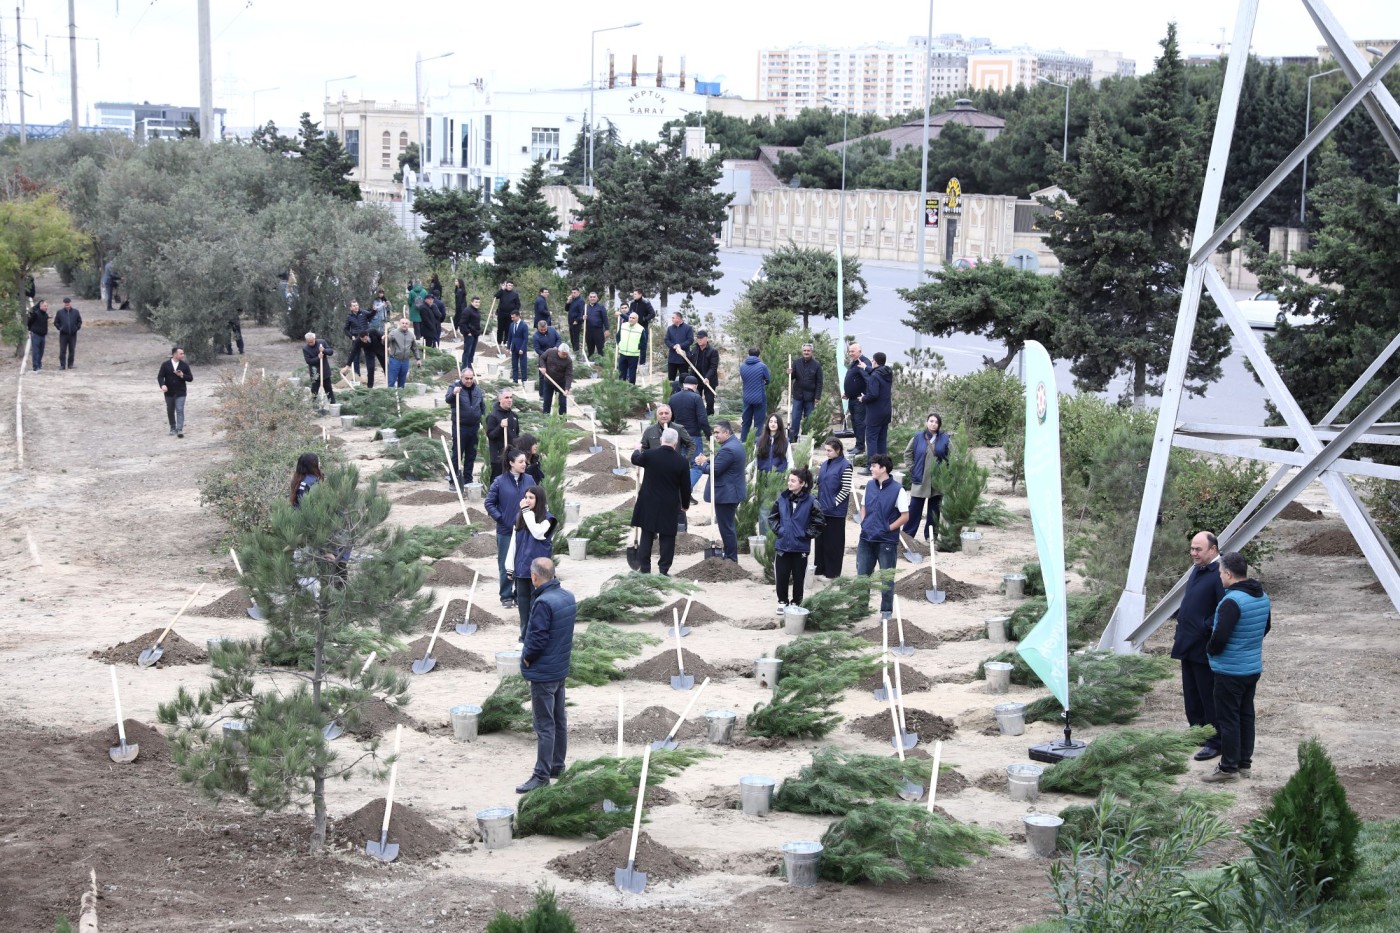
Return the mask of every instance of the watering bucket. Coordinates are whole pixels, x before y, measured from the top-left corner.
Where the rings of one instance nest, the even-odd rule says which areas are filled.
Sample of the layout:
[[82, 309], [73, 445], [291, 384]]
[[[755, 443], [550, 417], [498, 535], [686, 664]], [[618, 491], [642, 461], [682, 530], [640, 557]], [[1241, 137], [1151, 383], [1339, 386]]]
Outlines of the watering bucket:
[[329, 416], [335, 418], [341, 417], [341, 405], [338, 403], [332, 403], [327, 406]]
[[504, 650], [495, 653], [495, 658], [498, 677], [503, 678], [507, 676], [520, 674], [521, 651], [517, 650]]
[[565, 506], [565, 520], [567, 524], [576, 525], [581, 521], [581, 503], [574, 501], [566, 501]]
[[708, 741], [712, 744], [718, 744], [725, 745], [732, 744], [737, 716], [734, 710], [712, 709], [704, 711], [708, 730]]
[[1024, 588], [1027, 581], [1026, 575], [1018, 573], [1013, 574], [1007, 574], [1003, 576], [1005, 595], [1010, 598], [1016, 599], [1020, 599], [1024, 597]]
[[297, 376], [291, 376], [286, 380], [293, 386], [298, 388], [301, 384], [301, 377]]
[[1001, 735], [1008, 736], [1021, 736], [1025, 731], [1024, 704], [1013, 702], [994, 706], [994, 713]]
[[493, 359], [489, 358], [485, 360], [486, 366], [486, 375], [488, 379], [496, 379], [500, 367], [500, 363], [499, 359]]
[[754, 660], [754, 677], [758, 687], [768, 689], [774, 687], [779, 679], [782, 659], [763, 657]]
[[782, 848], [785, 873], [790, 885], [797, 887], [813, 887], [817, 884], [820, 858], [824, 847], [817, 841], [799, 841], [785, 844]]
[[340, 420], [342, 429], [349, 429], [354, 427], [357, 420], [357, 416], [349, 415], [341, 415]]
[[793, 605], [787, 605], [784, 610], [784, 629], [787, 634], [794, 635], [800, 635], [805, 631], [806, 619], [810, 611], [805, 608]]
[[487, 850], [503, 848], [511, 844], [513, 836], [513, 828], [515, 809], [506, 805], [477, 811], [476, 815], [484, 846]]
[[989, 661], [984, 664], [988, 692], [995, 694], [1006, 694], [1009, 690], [1011, 672], [1014, 666], [1009, 662], [1003, 662]]
[[1051, 858], [1056, 850], [1058, 830], [1064, 821], [1060, 817], [1042, 813], [1031, 813], [1023, 816], [1023, 823], [1029, 850], [1034, 857]]
[[1012, 800], [1031, 802], [1038, 799], [1039, 791], [1039, 780], [1044, 771], [1039, 765], [1019, 763], [1007, 766], [1006, 770], [1008, 778], [1008, 791]]
[[1008, 640], [1006, 626], [1010, 617], [995, 617], [986, 620], [986, 630], [989, 641], [993, 643], [1006, 643]]
[[422, 395], [426, 394], [427, 388], [426, 384], [418, 382], [408, 384], [415, 395]]
[[739, 785], [741, 806], [745, 816], [765, 816], [770, 810], [776, 781], [772, 778], [758, 775], [748, 775], [740, 778]]
[[384, 442], [397, 441], [397, 431], [393, 428], [381, 428], [380, 432], [381, 438]]
[[972, 530], [964, 530], [960, 536], [963, 553], [968, 556], [975, 556], [979, 553], [982, 537], [982, 533]]
[[471, 705], [458, 705], [450, 708], [450, 716], [453, 732], [453, 736], [456, 741], [467, 742], [474, 741], [478, 735], [478, 728], [479, 716], [482, 711], [482, 707]]
[[482, 501], [484, 488], [482, 483], [477, 482], [470, 482], [465, 485], [464, 490], [468, 501], [477, 502]]
[[757, 560], [762, 561], [767, 542], [766, 536], [758, 535], [751, 535], [748, 539], [750, 554]]
[[587, 556], [587, 551], [588, 539], [570, 538], [568, 541], [570, 559], [579, 560], [584, 560]]
[[239, 757], [246, 757], [247, 751], [247, 734], [248, 726], [246, 721], [242, 719], [230, 719], [223, 722], [222, 732], [224, 741], [234, 749]]

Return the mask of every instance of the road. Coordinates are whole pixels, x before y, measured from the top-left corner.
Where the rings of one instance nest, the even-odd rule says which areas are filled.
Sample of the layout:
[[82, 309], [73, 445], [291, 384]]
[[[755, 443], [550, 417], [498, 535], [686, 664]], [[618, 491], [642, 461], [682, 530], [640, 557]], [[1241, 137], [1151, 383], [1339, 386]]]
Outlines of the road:
[[[847, 336], [855, 336], [867, 353], [884, 351], [892, 362], [906, 360], [917, 339], [914, 331], [903, 323], [908, 307], [895, 290], [914, 286], [916, 277], [914, 265], [864, 264], [863, 275], [867, 283], [869, 302], [847, 321]], [[1265, 393], [1246, 370], [1243, 349], [1234, 340], [1231, 354], [1222, 365], [1222, 378], [1208, 388], [1204, 396], [1184, 398], [1181, 409], [1182, 420], [1241, 424], [1263, 424]], [[711, 297], [698, 296], [695, 303], [702, 316], [710, 312], [723, 321], [763, 261], [760, 251], [720, 250], [722, 277], [718, 281], [719, 293]], [[1002, 345], [973, 335], [958, 335], [945, 339], [923, 338], [923, 346], [942, 353], [949, 374], [962, 375], [983, 368], [983, 357], [1001, 358], [1006, 353]], [[1068, 362], [1056, 361], [1058, 388], [1063, 392], [1074, 391]], [[1103, 395], [1107, 398], [1117, 399], [1127, 385], [1127, 378], [1118, 378]], [[835, 335], [835, 320], [820, 319], [813, 322], [815, 327]], [[1155, 408], [1159, 400], [1149, 396], [1148, 405]]]

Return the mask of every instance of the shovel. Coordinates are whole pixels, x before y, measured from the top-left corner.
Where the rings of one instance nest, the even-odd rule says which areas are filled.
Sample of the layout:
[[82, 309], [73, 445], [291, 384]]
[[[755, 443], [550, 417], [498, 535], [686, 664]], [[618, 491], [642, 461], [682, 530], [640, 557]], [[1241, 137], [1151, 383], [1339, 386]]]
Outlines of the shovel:
[[593, 443], [588, 449], [589, 454], [595, 454], [603, 452], [604, 448], [599, 442], [596, 418], [593, 412], [589, 410], [589, 416], [591, 424], [592, 439]]
[[638, 548], [639, 533], [640, 529], [634, 526], [631, 544], [626, 549], [626, 560], [630, 569], [637, 572], [641, 566]]
[[[905, 746], [899, 740], [900, 724], [895, 701], [892, 696], [890, 700], [890, 712], [895, 733], [894, 745], [901, 763], [905, 762]], [[905, 779], [899, 791], [899, 796], [906, 801], [917, 800], [923, 793], [922, 787]], [[887, 672], [883, 676], [886, 691], [893, 693], [893, 688], [890, 683]]]
[[[250, 607], [246, 610], [249, 617], [256, 621], [264, 621], [262, 614], [255, 601], [250, 596]], [[229, 552], [236, 569], [237, 575], [241, 578], [243, 575], [241, 564], [235, 550], [231, 547]]]
[[646, 786], [651, 748], [644, 749], [644, 754], [634, 816], [627, 866], [615, 870], [615, 887], [620, 891], [640, 894], [645, 890], [647, 874], [635, 870], [635, 859], [642, 814], [642, 807]]
[[444, 603], [423, 658], [414, 662], [411, 666], [412, 672], [416, 674], [424, 674], [433, 671], [438, 661], [432, 657], [432, 651], [439, 636], [444, 620], [448, 604]]
[[707, 677], [696, 691], [678, 719], [664, 739], [650, 743], [650, 750], [671, 750], [677, 748], [676, 736], [685, 720], [701, 694], [711, 680]]
[[622, 476], [627, 476], [631, 474], [631, 469], [622, 467], [620, 453], [620, 448], [614, 444], [616, 466], [611, 471], [613, 475]]
[[460, 635], [471, 635], [478, 631], [478, 625], [470, 622], [470, 618], [473, 602], [475, 589], [479, 580], [479, 572], [474, 572], [473, 582], [469, 592], [466, 611], [463, 621], [455, 626], [456, 633]]
[[902, 614], [900, 608], [899, 595], [893, 595], [893, 603], [897, 626], [897, 630], [899, 641], [899, 645], [890, 650], [892, 655], [904, 657], [911, 656], [915, 653], [915, 649], [911, 646], [906, 646], [904, 636], [904, 632], [902, 622]]
[[901, 532], [900, 539], [903, 546], [903, 554], [905, 559], [912, 564], [920, 564], [924, 557], [912, 548], [913, 540], [910, 536]]
[[946, 598], [946, 592], [938, 588], [936, 573], [936, 561], [937, 541], [936, 536], [930, 543], [930, 571], [931, 577], [930, 588], [925, 593], [927, 601], [935, 605], [944, 603]]
[[[618, 725], [617, 734], [616, 757], [622, 759], [624, 751], [624, 692], [620, 689], [618, 700]], [[605, 813], [615, 812], [619, 809], [614, 802], [609, 799], [605, 799], [602, 806]]]
[[205, 584], [201, 584], [176, 614], [151, 647], [142, 651], [138, 657], [138, 665], [144, 668], [155, 664], [163, 657], [164, 651], [162, 647], [162, 643], [178, 620], [199, 595]]
[[911, 748], [917, 745], [918, 733], [907, 731], [907, 722], [902, 693], [901, 670], [899, 662], [895, 660], [893, 665], [895, 674], [895, 698], [899, 715], [900, 735], [906, 748]]
[[937, 783], [940, 769], [941, 755], [941, 741], [936, 741], [934, 746], [932, 770], [928, 794], [928, 802], [927, 807], [929, 814], [934, 812]]
[[[881, 660], [882, 672], [888, 683], [888, 667], [890, 654], [888, 640], [888, 633], [889, 623], [887, 619], [882, 619], [882, 651]], [[884, 703], [892, 699], [884, 686], [873, 690], [873, 698], [878, 702]]]
[[135, 743], [127, 744], [119, 693], [117, 672], [115, 665], [109, 665], [111, 676], [116, 712], [117, 725], [120, 745], [109, 748], [109, 756], [113, 762], [125, 764], [135, 761], [139, 752], [139, 745]]
[[685, 624], [693, 601], [693, 597], [687, 595], [685, 606], [680, 616], [679, 633], [682, 637], [687, 636], [691, 633], [691, 629]]
[[[344, 724], [339, 720], [342, 713], [338, 713], [332, 720], [323, 727], [323, 739], [328, 742], [336, 740], [345, 733]], [[359, 677], [362, 678], [376, 657], [377, 651], [371, 651], [362, 666]]]
[[395, 761], [391, 766], [390, 778], [379, 842], [371, 840], [366, 842], [366, 854], [383, 862], [392, 862], [399, 853], [399, 845], [388, 843], [387, 837], [391, 816], [402, 730], [402, 724], [397, 724], [395, 733], [394, 752]]
[[690, 690], [695, 684], [694, 675], [687, 675], [684, 670], [683, 650], [681, 644], [682, 637], [678, 611], [673, 608], [673, 625], [676, 643], [676, 650], [679, 674], [671, 677], [670, 682], [673, 690], [682, 691]]
[[471, 524], [461, 487], [457, 477], [457, 473], [452, 464], [446, 438], [440, 437], [442, 447], [453, 489], [458, 498], [464, 521], [467, 525]]

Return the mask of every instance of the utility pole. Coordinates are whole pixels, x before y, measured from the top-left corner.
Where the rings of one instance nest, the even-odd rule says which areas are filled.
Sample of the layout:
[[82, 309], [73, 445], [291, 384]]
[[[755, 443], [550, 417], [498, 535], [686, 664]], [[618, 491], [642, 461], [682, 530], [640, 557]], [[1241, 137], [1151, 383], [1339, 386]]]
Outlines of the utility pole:
[[27, 131], [25, 109], [24, 73], [23, 52], [25, 46], [22, 40], [22, 34], [21, 11], [19, 6], [16, 6], [16, 41], [18, 56], [18, 85], [19, 113], [19, 142], [22, 147], [27, 143]]
[[200, 99], [200, 138], [204, 145], [212, 145], [214, 132], [211, 24], [210, 5], [209, 0], [198, 0], [199, 89]]
[[[924, 284], [925, 264], [925, 242], [927, 231], [925, 224], [925, 209], [928, 192], [928, 169], [931, 101], [932, 93], [932, 54], [933, 0], [929, 0], [929, 11], [926, 44], [924, 112], [922, 132], [922, 148], [920, 196], [914, 214], [916, 218], [917, 254], [916, 288]], [[922, 332], [915, 331], [915, 349], [922, 349]]]
[[69, 18], [70, 78], [71, 116], [70, 133], [77, 134], [80, 130], [78, 94], [78, 78], [76, 57], [76, 48], [75, 0], [69, 0], [68, 5]]

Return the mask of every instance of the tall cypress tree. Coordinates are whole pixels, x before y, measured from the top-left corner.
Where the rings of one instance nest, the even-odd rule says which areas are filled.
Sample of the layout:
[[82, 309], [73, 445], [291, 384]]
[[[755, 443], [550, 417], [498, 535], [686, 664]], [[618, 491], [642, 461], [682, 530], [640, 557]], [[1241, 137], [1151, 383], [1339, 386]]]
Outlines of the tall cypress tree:
[[553, 270], [555, 263], [556, 246], [554, 241], [559, 229], [559, 221], [553, 209], [547, 204], [542, 195], [544, 184], [543, 159], [534, 162], [515, 191], [509, 183], [499, 192], [497, 205], [491, 221], [491, 234], [494, 245], [495, 264], [508, 278], [532, 267]]

